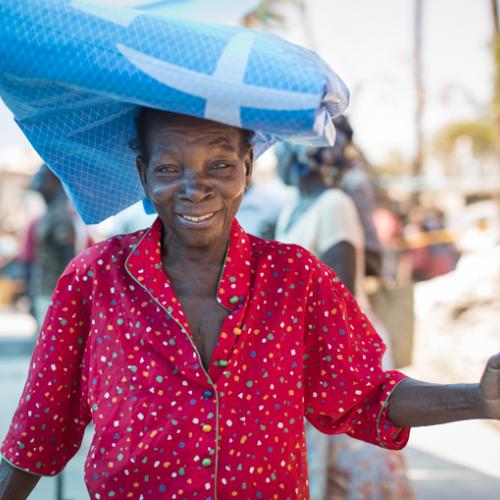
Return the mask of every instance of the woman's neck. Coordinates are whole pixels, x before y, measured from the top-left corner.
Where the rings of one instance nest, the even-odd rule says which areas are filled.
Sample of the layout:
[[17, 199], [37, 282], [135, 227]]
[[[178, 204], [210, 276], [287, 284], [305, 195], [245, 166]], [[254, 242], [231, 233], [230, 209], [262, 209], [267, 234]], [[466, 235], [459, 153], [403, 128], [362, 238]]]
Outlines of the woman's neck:
[[227, 250], [228, 240], [207, 248], [195, 248], [176, 245], [170, 238], [167, 245], [164, 238], [163, 243], [163, 255], [162, 260], [163, 266], [178, 297], [186, 296], [214, 296], [217, 290], [218, 283], [224, 263]]
[[192, 266], [197, 267], [205, 267], [220, 266], [224, 260], [229, 239], [204, 247], [188, 247], [180, 245], [169, 239], [167, 243], [164, 238], [163, 243], [163, 262], [169, 267], [188, 267]]
[[315, 198], [324, 192], [328, 188], [323, 181], [323, 180], [318, 174], [313, 176], [307, 177], [301, 180], [298, 187], [300, 194], [301, 198]]
[[162, 259], [164, 267], [167, 271], [176, 270], [189, 274], [194, 273], [203, 269], [204, 271], [211, 270], [218, 273], [224, 262], [229, 242], [229, 234], [223, 235], [211, 244], [204, 246], [196, 247], [188, 246], [177, 238], [174, 234], [168, 234], [164, 228], [162, 238]]

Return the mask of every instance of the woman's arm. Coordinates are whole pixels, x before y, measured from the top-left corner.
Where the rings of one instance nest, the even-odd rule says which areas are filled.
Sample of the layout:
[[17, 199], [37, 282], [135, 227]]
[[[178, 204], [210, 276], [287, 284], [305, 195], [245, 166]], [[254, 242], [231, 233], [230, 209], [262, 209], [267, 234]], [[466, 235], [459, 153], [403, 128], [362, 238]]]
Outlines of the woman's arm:
[[3, 459], [0, 463], [0, 500], [23, 500], [27, 498], [40, 479], [40, 476], [29, 473], [16, 468]]
[[433, 384], [411, 379], [407, 379], [401, 382], [395, 389], [389, 400], [388, 418], [399, 427], [411, 427], [431, 425], [462, 420], [483, 418], [490, 419], [500, 419], [500, 353], [489, 360], [479, 384], [457, 384], [447, 385]]
[[332, 269], [354, 296], [355, 293], [356, 263], [356, 251], [353, 245], [347, 241], [342, 241], [332, 246], [320, 256], [320, 260]]

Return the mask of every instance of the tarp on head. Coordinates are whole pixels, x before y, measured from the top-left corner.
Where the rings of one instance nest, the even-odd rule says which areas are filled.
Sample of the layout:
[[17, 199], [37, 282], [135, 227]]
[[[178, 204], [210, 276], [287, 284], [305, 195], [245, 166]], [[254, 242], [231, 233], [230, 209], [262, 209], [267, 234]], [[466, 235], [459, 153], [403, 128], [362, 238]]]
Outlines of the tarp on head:
[[57, 0], [1, 0], [0, 12], [0, 93], [24, 133], [43, 159], [61, 179], [70, 198], [86, 223], [97, 223], [142, 199], [144, 195], [135, 167], [135, 154], [129, 146], [135, 135], [134, 120], [140, 105], [204, 118], [256, 131], [255, 146], [257, 156], [278, 139], [314, 145], [332, 145], [335, 135], [331, 118], [343, 112], [348, 102], [348, 92], [344, 84], [329, 66], [313, 52], [289, 43], [275, 36], [242, 28], [198, 23], [169, 17], [157, 12], [77, 1]]

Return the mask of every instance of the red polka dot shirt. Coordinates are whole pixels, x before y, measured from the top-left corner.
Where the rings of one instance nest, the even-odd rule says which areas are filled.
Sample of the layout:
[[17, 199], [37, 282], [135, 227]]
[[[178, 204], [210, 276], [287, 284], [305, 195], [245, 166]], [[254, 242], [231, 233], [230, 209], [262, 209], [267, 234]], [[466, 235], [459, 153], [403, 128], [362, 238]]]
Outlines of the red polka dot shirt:
[[235, 497], [254, 499], [308, 499], [304, 417], [325, 434], [345, 433], [359, 439], [395, 450], [405, 446], [410, 430], [397, 428], [387, 418], [388, 399], [395, 386], [405, 377], [399, 371], [383, 372], [380, 360], [385, 347], [356, 302], [331, 269], [301, 247], [262, 240], [245, 233], [235, 220], [217, 292], [217, 302], [228, 310], [210, 366], [206, 371], [195, 348], [186, 319], [161, 262], [162, 222], [158, 219], [149, 230], [113, 238], [92, 247], [74, 259], [58, 282], [35, 349], [24, 391], [1, 451], [10, 464], [39, 475], [57, 475], [79, 448], [86, 425], [91, 422], [96, 430], [85, 468], [85, 479], [91, 498], [143, 499], [176, 498], [224, 499]]

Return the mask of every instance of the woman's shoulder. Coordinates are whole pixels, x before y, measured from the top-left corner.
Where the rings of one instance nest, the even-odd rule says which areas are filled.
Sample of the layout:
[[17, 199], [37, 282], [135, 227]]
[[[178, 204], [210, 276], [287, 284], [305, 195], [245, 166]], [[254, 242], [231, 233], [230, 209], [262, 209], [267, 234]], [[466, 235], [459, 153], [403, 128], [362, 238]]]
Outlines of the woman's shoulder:
[[360, 231], [362, 234], [362, 227], [357, 209], [355, 204], [351, 197], [340, 189], [336, 188], [332, 188], [323, 193], [319, 202], [319, 213], [322, 221], [329, 227], [341, 228], [344, 230], [349, 229], [349, 233], [355, 234], [358, 238]]
[[73, 258], [66, 269], [65, 274], [69, 272], [92, 268], [96, 266], [111, 264], [115, 266], [125, 260], [138, 243], [148, 229], [142, 229], [133, 233], [117, 235], [108, 238], [92, 245]]
[[249, 235], [252, 248], [252, 254], [256, 265], [266, 262], [272, 261], [277, 269], [294, 269], [306, 274], [320, 270], [324, 265], [315, 255], [305, 248], [300, 245], [291, 243], [286, 243], [275, 240], [266, 240], [253, 235]]
[[338, 209], [339, 208], [343, 208], [349, 210], [355, 207], [354, 203], [350, 196], [340, 189], [338, 188], [330, 188], [323, 192], [318, 199], [318, 202], [324, 205], [328, 205], [333, 206]]

